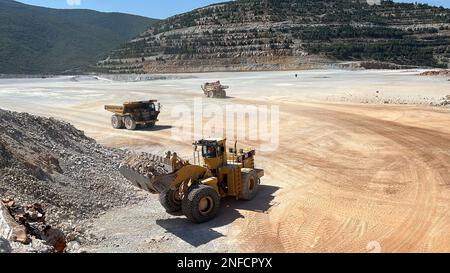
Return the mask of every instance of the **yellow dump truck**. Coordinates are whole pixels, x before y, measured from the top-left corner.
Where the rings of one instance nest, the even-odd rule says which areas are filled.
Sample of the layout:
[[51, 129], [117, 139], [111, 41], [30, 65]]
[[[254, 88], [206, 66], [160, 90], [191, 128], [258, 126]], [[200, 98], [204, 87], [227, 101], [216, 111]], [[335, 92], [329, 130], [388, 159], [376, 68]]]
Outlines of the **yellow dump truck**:
[[154, 127], [158, 119], [160, 112], [161, 105], [156, 100], [151, 100], [147, 101], [125, 102], [122, 106], [110, 105], [105, 105], [105, 110], [113, 113], [111, 120], [111, 124], [113, 128], [117, 129], [121, 129], [125, 128], [129, 130], [135, 130], [137, 126], [148, 127]]
[[229, 89], [229, 86], [222, 85], [220, 81], [216, 81], [218, 82], [212, 82], [203, 84], [201, 87], [203, 91], [205, 96], [209, 98], [226, 98], [227, 96], [226, 89]]

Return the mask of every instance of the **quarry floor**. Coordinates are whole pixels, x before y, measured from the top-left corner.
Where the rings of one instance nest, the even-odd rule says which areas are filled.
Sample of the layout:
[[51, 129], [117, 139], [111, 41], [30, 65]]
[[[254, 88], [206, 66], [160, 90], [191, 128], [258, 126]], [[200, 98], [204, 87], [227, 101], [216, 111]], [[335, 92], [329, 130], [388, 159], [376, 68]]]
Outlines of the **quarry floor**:
[[[192, 135], [180, 134], [181, 126], [189, 132], [193, 125], [180, 122], [179, 116], [183, 109], [187, 111], [204, 107], [225, 112], [227, 105], [268, 106], [279, 110], [279, 122], [270, 128], [280, 133], [273, 149], [264, 148], [264, 140], [243, 140], [238, 143], [243, 146], [254, 146], [257, 150], [257, 166], [266, 169], [258, 197], [249, 203], [228, 199], [224, 200], [219, 217], [213, 221], [202, 225], [189, 224], [183, 217], [169, 217], [158, 204], [157, 196], [149, 196], [146, 201], [135, 206], [111, 210], [93, 223], [92, 230], [105, 238], [100, 244], [86, 247], [89, 251], [112, 252], [184, 252], [188, 251], [273, 252], [450, 252], [450, 108], [429, 106], [450, 94], [450, 83], [447, 78], [418, 76], [419, 71], [359, 71], [317, 70], [313, 71], [283, 72], [218, 73], [168, 75], [163, 79], [151, 81], [127, 82], [88, 77], [62, 77], [43, 79], [0, 79], [0, 108], [53, 117], [70, 122], [103, 145], [161, 154], [165, 150], [177, 151], [185, 159], [192, 159], [192, 139], [217, 135], [225, 124], [216, 120], [216, 132], [194, 131]], [[110, 125], [110, 114], [103, 109], [104, 104], [119, 104], [124, 101], [158, 99], [163, 106], [158, 126], [153, 129], [137, 131], [113, 130]], [[230, 87], [227, 100], [202, 99], [201, 83], [218, 80]], [[200, 119], [205, 124], [212, 122], [207, 115]], [[233, 144], [233, 137], [228, 134], [229, 143]]]

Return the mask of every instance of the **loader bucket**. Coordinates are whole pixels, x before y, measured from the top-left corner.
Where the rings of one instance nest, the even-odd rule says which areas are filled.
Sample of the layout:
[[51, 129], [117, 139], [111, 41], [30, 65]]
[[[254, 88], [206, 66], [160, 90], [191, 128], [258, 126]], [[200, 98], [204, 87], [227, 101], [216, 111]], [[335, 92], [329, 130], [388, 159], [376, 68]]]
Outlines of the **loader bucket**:
[[122, 165], [119, 169], [120, 173], [135, 186], [139, 188], [154, 194], [162, 193], [166, 191], [170, 188], [172, 182], [176, 174], [169, 174], [157, 176], [149, 175], [144, 175], [126, 165]]
[[126, 159], [119, 167], [119, 172], [134, 185], [139, 188], [155, 194], [165, 192], [169, 187], [174, 178], [173, 170], [169, 159], [161, 156], [144, 153], [140, 155], [133, 155]]

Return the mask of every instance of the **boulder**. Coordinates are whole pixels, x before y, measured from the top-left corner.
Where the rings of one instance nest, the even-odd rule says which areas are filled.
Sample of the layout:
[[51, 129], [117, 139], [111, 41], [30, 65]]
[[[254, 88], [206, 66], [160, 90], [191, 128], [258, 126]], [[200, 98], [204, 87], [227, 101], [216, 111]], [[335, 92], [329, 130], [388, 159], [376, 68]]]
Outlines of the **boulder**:
[[0, 201], [0, 236], [6, 239], [23, 243], [28, 244], [30, 240], [27, 234], [27, 231], [25, 226], [18, 224], [15, 220], [11, 215], [8, 208]]
[[11, 253], [12, 251], [11, 246], [9, 242], [9, 241], [2, 237], [0, 237], [0, 254], [5, 253]]

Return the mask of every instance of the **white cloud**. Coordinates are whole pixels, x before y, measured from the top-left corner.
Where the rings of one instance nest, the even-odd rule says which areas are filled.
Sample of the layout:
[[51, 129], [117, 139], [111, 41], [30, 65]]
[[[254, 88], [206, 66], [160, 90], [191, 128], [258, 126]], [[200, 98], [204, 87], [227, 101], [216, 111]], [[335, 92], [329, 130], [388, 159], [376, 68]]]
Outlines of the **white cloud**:
[[77, 6], [81, 5], [81, 0], [66, 0], [67, 4], [70, 6]]

